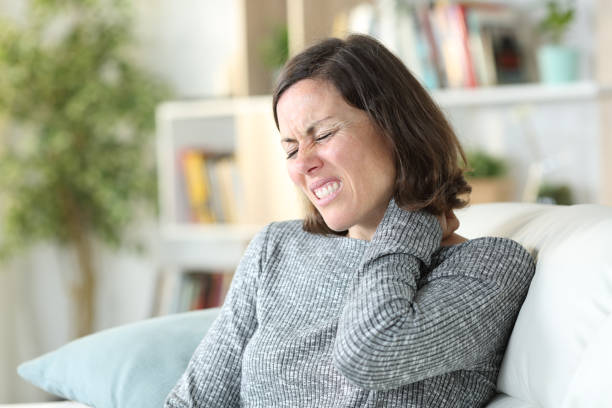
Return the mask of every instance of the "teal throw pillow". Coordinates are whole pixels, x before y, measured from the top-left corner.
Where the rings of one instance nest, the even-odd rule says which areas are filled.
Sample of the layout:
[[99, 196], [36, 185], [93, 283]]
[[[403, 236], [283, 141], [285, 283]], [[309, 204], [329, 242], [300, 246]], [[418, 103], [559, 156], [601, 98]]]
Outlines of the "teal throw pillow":
[[207, 330], [219, 313], [219, 309], [215, 308], [155, 318], [106, 330], [78, 339], [42, 356], [18, 366], [18, 374], [26, 380], [50, 393], [97, 408], [113, 408], [162, 407], [165, 398], [184, 371], [191, 356]]

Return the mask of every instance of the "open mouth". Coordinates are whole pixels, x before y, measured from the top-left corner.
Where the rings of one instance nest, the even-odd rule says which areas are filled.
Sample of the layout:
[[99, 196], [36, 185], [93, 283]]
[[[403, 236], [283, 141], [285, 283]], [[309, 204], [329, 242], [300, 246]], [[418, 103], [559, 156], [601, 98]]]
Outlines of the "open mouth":
[[319, 187], [312, 189], [311, 190], [315, 197], [317, 201], [318, 206], [324, 205], [328, 203], [334, 199], [340, 192], [342, 188], [342, 182], [337, 179], [333, 180], [329, 180]]
[[316, 189], [313, 191], [315, 195], [318, 199], [322, 199], [326, 197], [327, 197], [340, 189], [341, 183], [339, 182], [333, 181], [335, 182], [330, 182], [321, 187]]

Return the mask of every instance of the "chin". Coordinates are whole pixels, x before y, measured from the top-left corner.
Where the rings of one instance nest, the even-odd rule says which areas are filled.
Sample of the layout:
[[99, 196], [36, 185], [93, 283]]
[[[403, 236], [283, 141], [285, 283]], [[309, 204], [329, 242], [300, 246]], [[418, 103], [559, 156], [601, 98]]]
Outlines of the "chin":
[[339, 219], [335, 217], [326, 217], [322, 215], [323, 218], [327, 226], [332, 230], [337, 232], [341, 232], [349, 229], [352, 225], [351, 223], [346, 220]]
[[339, 232], [347, 231], [350, 228], [348, 227], [337, 227], [327, 224], [327, 225], [332, 231]]

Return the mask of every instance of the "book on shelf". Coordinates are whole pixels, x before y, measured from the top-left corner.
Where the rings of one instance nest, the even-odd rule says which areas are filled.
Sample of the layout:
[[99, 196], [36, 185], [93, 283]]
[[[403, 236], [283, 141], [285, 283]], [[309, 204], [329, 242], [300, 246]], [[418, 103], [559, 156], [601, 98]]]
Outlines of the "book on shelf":
[[191, 221], [208, 223], [215, 222], [215, 218], [211, 206], [211, 201], [210, 186], [208, 178], [206, 162], [204, 155], [199, 152], [192, 150], [187, 150], [182, 152], [180, 159], [182, 165], [183, 175], [185, 183]]
[[236, 164], [231, 155], [225, 154], [212, 153], [201, 149], [184, 149], [179, 153], [181, 166], [181, 184], [185, 187], [178, 190], [178, 194], [184, 196], [180, 197], [186, 209], [188, 221], [196, 223], [229, 223], [236, 222], [242, 197], [242, 191], [240, 178]]
[[222, 306], [233, 277], [233, 273], [224, 271], [190, 271], [183, 274], [179, 295], [177, 302], [176, 312], [182, 312], [201, 309], [217, 307]]
[[[534, 58], [530, 38], [532, 29], [518, 8], [506, 4], [477, 2], [448, 2], [416, 3], [407, 1], [391, 2], [387, 1], [379, 14], [378, 29], [374, 28], [369, 34], [376, 36], [398, 56], [428, 89], [488, 86], [494, 85], [535, 81], [535, 71], [532, 66]], [[388, 11], [388, 7], [395, 7], [394, 12]]]

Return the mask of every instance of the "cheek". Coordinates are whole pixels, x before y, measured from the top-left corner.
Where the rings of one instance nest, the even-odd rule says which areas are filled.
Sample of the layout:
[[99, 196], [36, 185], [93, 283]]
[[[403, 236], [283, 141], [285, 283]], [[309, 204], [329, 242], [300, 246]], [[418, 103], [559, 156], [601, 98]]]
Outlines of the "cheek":
[[370, 162], [372, 167], [372, 171], [382, 180], [395, 180], [395, 167], [393, 150], [391, 146], [389, 146], [387, 141], [381, 136], [377, 136], [372, 143], [373, 146], [370, 151]]
[[332, 146], [326, 153], [326, 157], [329, 163], [333, 163], [336, 169], [341, 172], [345, 173], [344, 176], [350, 178], [353, 185], [359, 184], [364, 176], [367, 176], [368, 170], [371, 163], [371, 147], [363, 146], [363, 144], [353, 139], [349, 139], [345, 143]]
[[286, 165], [287, 173], [292, 182], [300, 187], [301, 183], [300, 182], [301, 178], [299, 173], [293, 164], [289, 161], [288, 160]]
[[325, 163], [329, 166], [333, 166], [335, 170], [349, 170], [355, 163], [359, 163], [362, 158], [359, 156], [358, 152], [353, 149], [346, 143], [330, 143], [320, 150], [320, 154]]

